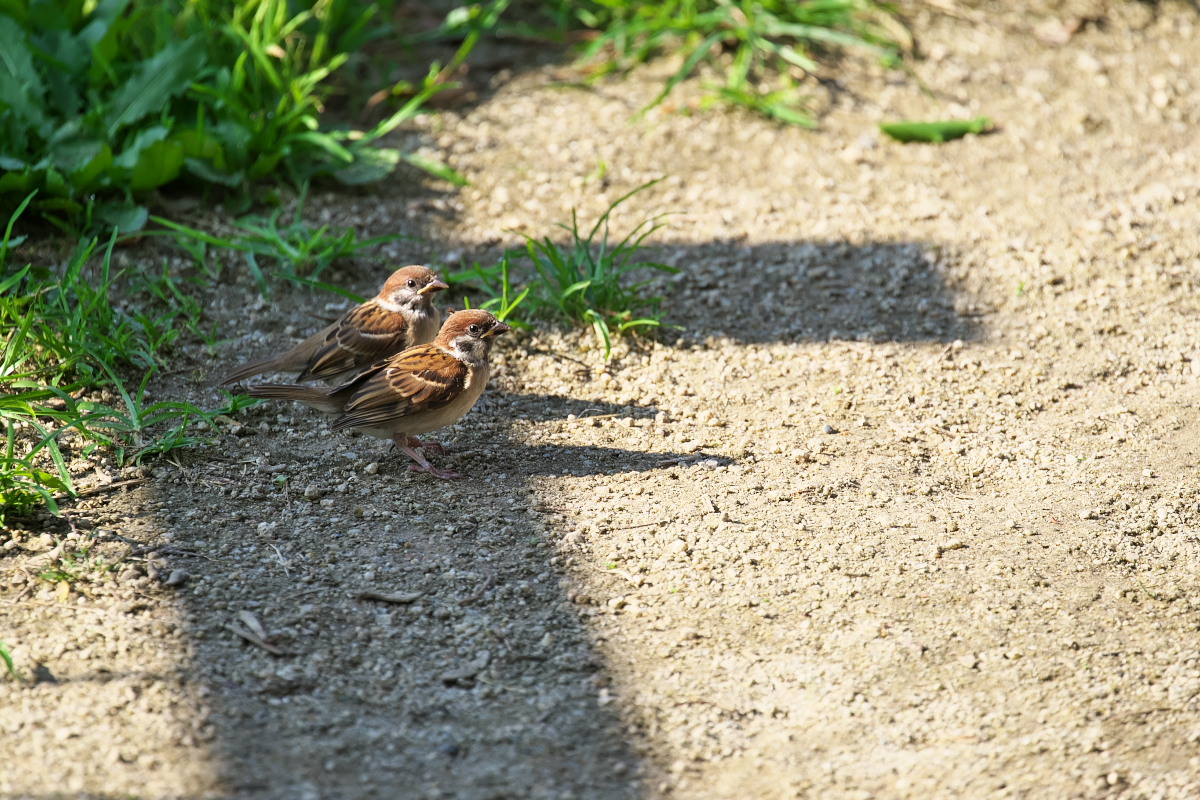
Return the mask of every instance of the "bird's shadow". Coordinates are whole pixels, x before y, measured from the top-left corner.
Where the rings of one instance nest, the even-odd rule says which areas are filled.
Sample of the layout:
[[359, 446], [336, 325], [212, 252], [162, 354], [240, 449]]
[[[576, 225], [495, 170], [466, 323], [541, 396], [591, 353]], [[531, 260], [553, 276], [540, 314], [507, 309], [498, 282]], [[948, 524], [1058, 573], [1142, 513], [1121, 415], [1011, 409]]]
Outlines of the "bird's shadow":
[[572, 422], [615, 417], [628, 417], [634, 419], [651, 419], [661, 410], [655, 405], [621, 404], [600, 400], [590, 400], [555, 394], [515, 393], [492, 389], [472, 414], [500, 419], [542, 422], [560, 421]]
[[[482, 458], [487, 460], [488, 472], [495, 474], [537, 476], [567, 475], [580, 476], [646, 472], [678, 466], [684, 467], [699, 466], [707, 468], [732, 464], [734, 459], [698, 448], [689, 448], [685, 451], [583, 444], [560, 440], [542, 444], [525, 442], [525, 435], [512, 430], [513, 422], [557, 424], [557, 433], [592, 425], [611, 425], [618, 435], [627, 429], [622, 425], [623, 420], [640, 421], [652, 419], [660, 412], [655, 405], [619, 404], [606, 401], [581, 399], [552, 394], [496, 392], [488, 395], [472, 413], [464, 427], [465, 438], [448, 445], [447, 456], [450, 460], [461, 460], [460, 467], [474, 474], [470, 461]], [[498, 426], [505, 430], [505, 442], [472, 430], [471, 419], [486, 426]]]
[[[650, 472], [675, 466], [708, 468], [733, 464], [735, 459], [701, 450], [689, 452], [635, 450], [613, 447], [571, 445], [555, 443], [543, 445], [510, 444], [488, 455], [489, 471], [533, 477], [562, 475], [583, 476]], [[463, 450], [461, 456], [472, 456], [474, 451]]]

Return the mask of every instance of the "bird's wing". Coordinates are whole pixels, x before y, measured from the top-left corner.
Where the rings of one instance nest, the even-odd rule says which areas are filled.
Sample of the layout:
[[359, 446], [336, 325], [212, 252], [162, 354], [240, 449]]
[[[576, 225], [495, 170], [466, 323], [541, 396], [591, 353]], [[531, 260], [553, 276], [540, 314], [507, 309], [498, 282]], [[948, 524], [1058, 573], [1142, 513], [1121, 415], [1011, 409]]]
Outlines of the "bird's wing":
[[423, 411], [438, 409], [450, 403], [463, 392], [470, 378], [470, 366], [435, 345], [429, 344], [415, 347], [397, 354], [373, 367], [374, 374], [366, 381], [359, 384], [359, 388], [346, 404], [343, 415], [332, 426], [334, 430], [358, 427], [377, 427]]
[[402, 314], [389, 311], [372, 302], [367, 302], [351, 310], [326, 331], [322, 341], [316, 348], [308, 365], [298, 378], [301, 381], [313, 379], [328, 379], [374, 362], [403, 349], [408, 340], [408, 322]]

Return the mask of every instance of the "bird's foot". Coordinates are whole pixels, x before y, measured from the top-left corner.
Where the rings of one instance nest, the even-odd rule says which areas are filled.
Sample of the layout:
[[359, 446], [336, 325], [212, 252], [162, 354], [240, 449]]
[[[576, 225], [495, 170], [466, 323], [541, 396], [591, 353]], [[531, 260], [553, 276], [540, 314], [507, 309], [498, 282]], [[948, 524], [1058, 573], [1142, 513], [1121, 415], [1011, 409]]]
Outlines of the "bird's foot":
[[409, 471], [426, 473], [443, 480], [451, 480], [460, 479], [465, 477], [458, 473], [433, 467], [424, 456], [421, 450], [411, 445], [411, 439], [401, 446], [402, 451], [417, 463], [408, 466]]
[[430, 453], [441, 454], [448, 452], [448, 448], [437, 442], [431, 441], [425, 441], [409, 436], [407, 442], [408, 446], [412, 448], [418, 448]]

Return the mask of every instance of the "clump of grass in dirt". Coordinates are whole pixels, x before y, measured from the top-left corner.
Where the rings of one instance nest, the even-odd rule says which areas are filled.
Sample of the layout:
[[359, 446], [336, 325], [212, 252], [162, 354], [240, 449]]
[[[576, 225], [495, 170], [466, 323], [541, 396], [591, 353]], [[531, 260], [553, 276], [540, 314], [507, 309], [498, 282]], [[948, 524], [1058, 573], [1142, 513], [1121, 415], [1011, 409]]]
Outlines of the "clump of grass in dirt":
[[81, 240], [60, 272], [28, 263], [18, 269], [9, 264], [17, 242], [12, 235], [13, 226], [32, 198], [27, 198], [10, 219], [0, 246], [0, 413], [5, 422], [4, 450], [0, 455], [0, 526], [12, 515], [24, 515], [42, 505], [57, 515], [59, 499], [76, 493], [70, 459], [85, 459], [102, 452], [119, 466], [203, 441], [202, 428], [214, 428], [216, 417], [233, 411], [245, 401], [232, 400], [229, 407], [209, 411], [181, 401], [150, 402], [148, 385], [168, 358], [181, 331], [199, 328], [199, 304], [175, 302], [185, 294], [166, 271], [150, 283], [160, 291], [161, 307], [125, 309], [115, 301], [114, 283], [121, 274], [111, 264], [116, 230], [101, 251], [99, 238]]
[[302, 189], [290, 222], [282, 222], [284, 211], [278, 208], [268, 215], [249, 214], [232, 221], [233, 231], [225, 235], [214, 234], [160, 217], [152, 217], [152, 221], [166, 229], [165, 233], [189, 253], [200, 267], [210, 274], [208, 246], [241, 254], [263, 297], [269, 297], [269, 276], [337, 293], [360, 302], [362, 298], [352, 293], [319, 281], [319, 276], [337, 260], [353, 256], [380, 244], [404, 238], [397, 234], [359, 240], [354, 229], [338, 229], [326, 224], [315, 228], [304, 222], [303, 215], [307, 190], [306, 185]]
[[722, 103], [742, 106], [786, 123], [811, 126], [815, 123], [799, 84], [805, 76], [823, 72], [821, 64], [845, 50], [869, 51], [888, 63], [898, 63], [904, 49], [909, 45], [907, 32], [895, 16], [891, 5], [870, 0], [668, 0], [662, 3], [645, 0], [595, 0], [581, 3], [551, 0], [542, 4], [563, 31], [578, 25], [595, 32], [579, 60], [592, 66], [594, 76], [624, 71], [661, 56], [678, 55], [683, 63], [643, 112], [659, 104], [684, 80], [698, 73], [702, 65], [709, 65], [719, 77], [704, 100], [705, 107]]
[[[526, 249], [506, 254], [500, 265], [484, 269], [477, 264], [473, 269], [450, 276], [450, 282], [473, 285], [490, 298], [480, 307], [500, 309], [507, 315], [523, 301], [525, 318], [555, 319], [570, 324], [582, 324], [593, 329], [608, 359], [615, 336], [651, 331], [663, 325], [662, 298], [647, 293], [653, 272], [677, 273], [677, 268], [642, 258], [645, 239], [663, 227], [662, 216], [642, 221], [620, 240], [611, 241], [609, 224], [612, 214], [624, 201], [658, 181], [653, 181], [633, 190], [612, 203], [590, 229], [581, 228], [574, 210], [570, 224], [558, 225], [569, 234], [565, 244], [548, 237], [536, 238], [525, 235]], [[526, 286], [518, 295], [513, 278], [512, 262], [519, 264], [517, 281]]]

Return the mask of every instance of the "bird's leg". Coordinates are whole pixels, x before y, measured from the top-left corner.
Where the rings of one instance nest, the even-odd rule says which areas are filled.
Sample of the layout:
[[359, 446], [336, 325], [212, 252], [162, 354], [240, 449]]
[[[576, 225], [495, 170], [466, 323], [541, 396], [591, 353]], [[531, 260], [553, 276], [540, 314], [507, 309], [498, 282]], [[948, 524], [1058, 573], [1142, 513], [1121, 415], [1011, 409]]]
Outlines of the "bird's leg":
[[416, 437], [410, 436], [407, 439], [407, 444], [409, 447], [422, 449], [428, 452], [439, 454], [444, 454], [448, 451], [444, 446], [437, 442], [428, 442], [420, 440]]
[[408, 466], [409, 471], [427, 473], [439, 479], [447, 480], [462, 479], [463, 475], [452, 471], [440, 469], [432, 466], [422, 454], [420, 449], [410, 446], [406, 437], [405, 444], [394, 441], [397, 446], [416, 463]]

